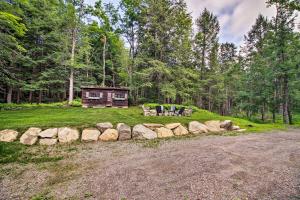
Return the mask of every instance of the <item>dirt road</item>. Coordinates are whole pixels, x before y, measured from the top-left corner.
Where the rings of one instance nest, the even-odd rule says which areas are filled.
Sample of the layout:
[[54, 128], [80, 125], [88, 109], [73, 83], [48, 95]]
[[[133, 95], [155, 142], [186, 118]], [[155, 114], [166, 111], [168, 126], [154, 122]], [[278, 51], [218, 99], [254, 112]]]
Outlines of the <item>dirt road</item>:
[[233, 137], [213, 136], [197, 137], [189, 139], [173, 140], [167, 141], [155, 148], [145, 148], [142, 143], [127, 142], [87, 144], [79, 144], [75, 152], [65, 154], [70, 157], [55, 164], [31, 165], [24, 166], [15, 164], [9, 167], [14, 167], [17, 173], [21, 171], [18, 176], [8, 175], [2, 179], [1, 199], [27, 199], [37, 194], [53, 197], [55, 199], [132, 199], [160, 199], [164, 200], [183, 199], [211, 199], [215, 200], [232, 199], [300, 199], [300, 130], [291, 130], [284, 132], [278, 132], [262, 134], [253, 134]]

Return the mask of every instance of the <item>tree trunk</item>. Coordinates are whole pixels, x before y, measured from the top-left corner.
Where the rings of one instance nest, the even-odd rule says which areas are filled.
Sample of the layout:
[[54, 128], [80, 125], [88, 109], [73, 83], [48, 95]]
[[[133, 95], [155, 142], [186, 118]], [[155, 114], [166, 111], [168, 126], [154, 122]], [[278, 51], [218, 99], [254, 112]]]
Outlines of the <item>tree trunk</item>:
[[7, 103], [12, 103], [12, 92], [13, 90], [11, 86], [9, 86], [7, 96]]
[[288, 107], [288, 114], [289, 120], [289, 124], [293, 124], [292, 115], [290, 108], [290, 104]]
[[69, 81], [70, 81], [69, 88], [69, 95], [68, 104], [70, 105], [72, 103], [74, 96], [73, 91], [74, 93], [74, 69], [75, 55], [76, 39], [76, 31], [77, 30], [73, 29], [72, 34], [72, 42], [71, 59], [71, 67]]
[[290, 122], [289, 111], [289, 96], [288, 79], [286, 74], [283, 79], [283, 108], [282, 106], [283, 112], [282, 111], [283, 115], [283, 123], [288, 124], [292, 123]]
[[21, 91], [18, 87], [17, 94], [17, 103], [20, 103], [20, 99]]
[[64, 100], [66, 100], [67, 96], [67, 90], [64, 86], [63, 99]]
[[212, 108], [211, 103], [211, 87], [209, 87], [208, 90], [208, 110], [211, 111], [212, 111], [212, 109], [211, 106]]
[[103, 43], [103, 56], [102, 54], [103, 62], [103, 77], [102, 86], [105, 87], [106, 72], [105, 69], [106, 59], [105, 61], [106, 53], [106, 36], [104, 36], [103, 41], [104, 45]]
[[69, 97], [68, 104], [70, 105], [72, 103], [74, 96], [74, 70], [75, 69], [71, 68], [69, 80], [70, 80], [69, 91]]
[[40, 90], [39, 93], [38, 103], [39, 105], [42, 101], [42, 90]]
[[265, 103], [263, 103], [261, 110], [261, 119], [264, 123], [265, 121]]
[[32, 102], [32, 98], [33, 94], [31, 90], [29, 93], [29, 96], [28, 100], [31, 104]]
[[114, 88], [115, 86], [115, 74], [114, 63], [112, 54], [110, 52], [110, 56], [112, 65], [112, 84]]
[[276, 123], [276, 113], [274, 109], [272, 112], [272, 119], [273, 123]]

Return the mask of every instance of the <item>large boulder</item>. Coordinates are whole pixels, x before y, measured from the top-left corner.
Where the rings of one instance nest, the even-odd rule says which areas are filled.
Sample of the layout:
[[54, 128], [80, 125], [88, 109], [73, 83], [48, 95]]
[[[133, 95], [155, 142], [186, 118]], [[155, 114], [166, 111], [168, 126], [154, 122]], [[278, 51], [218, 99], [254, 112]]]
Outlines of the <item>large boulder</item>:
[[96, 141], [98, 140], [101, 133], [98, 129], [94, 128], [87, 128], [89, 129], [85, 129], [82, 131], [82, 135], [81, 140], [87, 142]]
[[232, 126], [231, 130], [233, 131], [237, 131], [241, 129], [240, 128], [239, 126]]
[[132, 135], [131, 137], [131, 127], [123, 123], [118, 123], [117, 126], [117, 130], [119, 134], [119, 140], [127, 140], [131, 139]]
[[140, 125], [137, 125], [133, 127], [132, 136], [133, 139], [153, 139], [157, 138], [157, 136], [156, 132], [155, 132], [148, 128], [143, 125], [139, 124]]
[[116, 141], [118, 138], [118, 131], [115, 129], [109, 129], [105, 130], [100, 136], [99, 139], [102, 141]]
[[174, 134], [174, 135], [178, 136], [185, 135], [189, 134], [188, 130], [183, 126], [181, 125], [179, 126], [173, 130]]
[[144, 123], [143, 125], [148, 128], [152, 130], [153, 131], [157, 129], [158, 128], [164, 127], [164, 125], [162, 124], [148, 123]]
[[105, 130], [109, 129], [112, 129], [113, 127], [112, 123], [108, 122], [103, 122], [105, 123], [97, 123], [96, 126], [101, 132], [102, 134]]
[[231, 130], [233, 125], [233, 122], [230, 120], [224, 120], [226, 121], [222, 121], [220, 124], [220, 128], [223, 128], [227, 130]]
[[197, 121], [193, 121], [189, 123], [189, 132], [193, 134], [209, 133], [208, 132], [208, 127], [205, 125]]
[[220, 132], [225, 130], [220, 127], [221, 123], [219, 120], [212, 120], [210, 121], [206, 121], [204, 124], [207, 126], [209, 131], [212, 132]]
[[0, 131], [0, 141], [3, 142], [12, 142], [16, 140], [18, 135], [18, 132], [14, 130], [11, 130], [8, 129]]
[[79, 131], [76, 129], [71, 128], [67, 127], [62, 127], [64, 128], [59, 128], [58, 131], [58, 139], [60, 143], [70, 143], [79, 139]]
[[40, 128], [30, 127], [32, 128], [30, 128], [21, 136], [20, 141], [22, 144], [29, 145], [33, 145], [37, 142], [39, 133], [42, 131]]
[[165, 128], [173, 130], [174, 129], [181, 125], [180, 123], [168, 123], [170, 124], [166, 124], [165, 127]]
[[56, 138], [58, 134], [58, 128], [49, 128], [51, 129], [47, 129], [39, 133], [39, 137], [44, 138]]
[[162, 128], [158, 128], [156, 129], [157, 137], [159, 138], [163, 138], [170, 137], [174, 136], [174, 135], [171, 129], [168, 129], [164, 127], [160, 127]]
[[39, 140], [39, 144], [42, 145], [50, 146], [53, 145], [57, 144], [57, 138], [43, 138]]

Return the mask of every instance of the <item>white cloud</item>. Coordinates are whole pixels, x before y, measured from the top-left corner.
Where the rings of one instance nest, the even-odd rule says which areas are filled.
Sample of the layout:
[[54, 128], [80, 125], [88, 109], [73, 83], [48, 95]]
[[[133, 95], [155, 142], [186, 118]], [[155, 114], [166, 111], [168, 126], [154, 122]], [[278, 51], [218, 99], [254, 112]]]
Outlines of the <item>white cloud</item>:
[[[212, 12], [217, 15], [220, 22], [221, 29], [220, 34], [220, 42], [232, 42], [238, 45], [242, 44], [243, 37], [250, 29], [258, 15], [261, 14], [270, 18], [275, 15], [275, 8], [271, 7], [267, 8], [266, 0], [185, 0], [187, 3], [189, 11], [194, 19], [195, 20], [200, 15], [202, 11], [206, 8]], [[84, 0], [92, 6], [96, 0]], [[119, 0], [104, 0], [104, 2], [111, 2], [117, 4]], [[300, 15], [297, 20], [297, 23], [300, 24]]]
[[221, 0], [186, 0], [189, 10], [192, 14], [193, 18], [196, 19], [200, 14], [204, 8], [208, 9], [219, 17], [220, 25], [221, 25], [220, 38], [221, 42], [227, 41], [236, 43], [237, 45], [241, 44], [244, 35], [249, 31], [255, 20], [260, 13], [265, 16], [272, 17], [275, 13], [275, 8], [267, 8], [266, 5], [265, 0]]

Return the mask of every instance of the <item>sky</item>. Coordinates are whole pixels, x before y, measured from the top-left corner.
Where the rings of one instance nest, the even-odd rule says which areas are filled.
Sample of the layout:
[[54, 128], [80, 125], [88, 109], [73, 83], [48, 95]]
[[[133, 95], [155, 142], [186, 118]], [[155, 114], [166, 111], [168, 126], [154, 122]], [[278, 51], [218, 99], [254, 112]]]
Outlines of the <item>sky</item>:
[[[255, 20], [259, 14], [266, 16], [270, 19], [275, 15], [275, 8], [271, 7], [267, 8], [265, 1], [267, 0], [185, 0], [188, 6], [188, 10], [191, 14], [194, 20], [198, 17], [202, 11], [206, 8], [218, 16], [221, 28], [220, 33], [220, 42], [232, 42], [239, 46], [242, 44], [244, 36], [250, 29], [255, 22]], [[111, 2], [117, 4], [119, 0], [104, 0], [104, 2]], [[86, 0], [87, 3], [92, 5], [96, 0]], [[299, 16], [297, 22], [300, 22], [300, 18]]]

